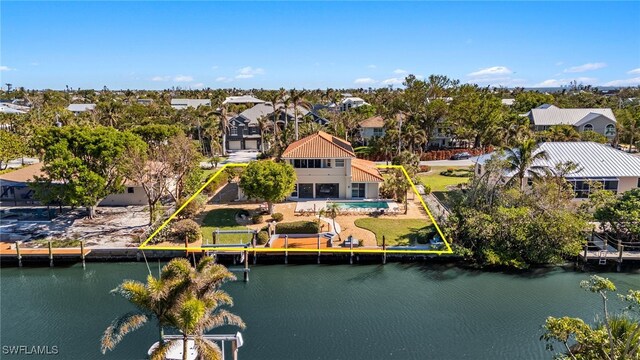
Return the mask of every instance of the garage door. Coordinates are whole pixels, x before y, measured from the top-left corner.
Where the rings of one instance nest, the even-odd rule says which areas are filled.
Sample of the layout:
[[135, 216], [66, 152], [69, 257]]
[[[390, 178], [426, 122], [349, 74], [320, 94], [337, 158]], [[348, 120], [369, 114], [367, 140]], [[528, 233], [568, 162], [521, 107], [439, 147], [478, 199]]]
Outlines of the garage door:
[[245, 149], [250, 150], [257, 150], [258, 148], [258, 141], [256, 140], [245, 140]]
[[229, 150], [241, 150], [241, 141], [229, 141]]

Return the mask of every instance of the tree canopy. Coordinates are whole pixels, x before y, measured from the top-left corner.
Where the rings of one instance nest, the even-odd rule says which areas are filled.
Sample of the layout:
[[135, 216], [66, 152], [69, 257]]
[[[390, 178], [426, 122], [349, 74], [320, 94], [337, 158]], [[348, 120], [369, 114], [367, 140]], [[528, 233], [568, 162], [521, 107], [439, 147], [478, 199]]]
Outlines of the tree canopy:
[[269, 212], [273, 215], [273, 203], [284, 200], [287, 196], [291, 194], [295, 188], [296, 179], [296, 174], [293, 168], [290, 164], [268, 160], [253, 161], [247, 166], [240, 179], [240, 186], [242, 190], [248, 198], [257, 199], [261, 199], [267, 202], [269, 206]]

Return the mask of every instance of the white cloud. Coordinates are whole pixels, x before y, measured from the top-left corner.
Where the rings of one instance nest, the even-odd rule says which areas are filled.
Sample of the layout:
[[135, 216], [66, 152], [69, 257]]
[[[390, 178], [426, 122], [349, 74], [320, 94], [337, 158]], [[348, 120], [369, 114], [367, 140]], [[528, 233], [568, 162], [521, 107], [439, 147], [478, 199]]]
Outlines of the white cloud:
[[219, 68], [219, 66], [215, 65], [210, 68], [213, 70], [215, 70]]
[[508, 68], [504, 66], [495, 66], [493, 67], [485, 68], [468, 74], [468, 76], [473, 77], [482, 77], [499, 75], [503, 75], [512, 74], [512, 71]]
[[381, 83], [385, 85], [400, 85], [403, 83], [403, 79], [399, 78], [388, 78], [390, 79], [383, 80]]
[[220, 77], [218, 77], [214, 80], [217, 82], [230, 82], [234, 80], [231, 78], [226, 77], [222, 76]]
[[512, 78], [508, 76], [496, 77], [488, 77], [484, 77], [474, 78], [467, 81], [467, 83], [477, 84], [483, 86], [491, 86], [495, 87], [502, 86], [508, 87], [509, 86], [524, 86], [526, 83], [526, 79], [516, 78]]
[[371, 64], [367, 66], [367, 68], [371, 69], [375, 69], [378, 67], [374, 64]]
[[627, 72], [627, 74], [640, 74], [640, 68], [635, 68], [637, 69], [633, 69]]
[[191, 86], [194, 88], [202, 88], [204, 87], [204, 83], [203, 83], [199, 82], [201, 83], [196, 83]]
[[580, 84], [581, 83], [586, 85], [593, 84], [598, 80], [596, 78], [584, 77], [580, 77], [572, 79], [549, 79], [542, 82], [534, 85], [534, 87], [558, 87], [570, 84], [573, 80]]
[[173, 80], [176, 82], [189, 82], [193, 81], [193, 77], [191, 76], [182, 75], [178, 75], [173, 78]]
[[600, 62], [598, 63], [588, 63], [578, 66], [571, 67], [564, 70], [565, 73], [577, 73], [596, 70], [599, 69], [606, 67], [608, 65], [605, 63]]
[[4, 66], [0, 65], [0, 71], [9, 71], [16, 70], [7, 66]]
[[[640, 77], [635, 77], [637, 78], [626, 79], [616, 80], [610, 81], [602, 85], [607, 86], [640, 86]], [[634, 69], [636, 70], [640, 70], [640, 69]], [[640, 71], [637, 72], [640, 73]]]
[[407, 73], [407, 71], [403, 69], [397, 69], [392, 72], [395, 74], [403, 74]]
[[245, 79], [252, 78], [256, 75], [259, 75], [264, 74], [264, 69], [260, 68], [254, 68], [250, 66], [247, 66], [242, 68], [237, 71], [238, 75], [235, 76], [236, 79]]
[[415, 75], [416, 79], [421, 80], [425, 79], [424, 78], [424, 76], [422, 75]]
[[564, 62], [563, 61], [559, 61], [555, 63], [556, 66], [560, 66], [564, 64]]
[[377, 81], [371, 78], [367, 77], [368, 78], [359, 78], [354, 80], [354, 83], [357, 84], [375, 84]]
[[151, 81], [155, 81], [158, 82], [162, 81], [166, 81], [170, 80], [170, 76], [155, 76], [151, 78]]

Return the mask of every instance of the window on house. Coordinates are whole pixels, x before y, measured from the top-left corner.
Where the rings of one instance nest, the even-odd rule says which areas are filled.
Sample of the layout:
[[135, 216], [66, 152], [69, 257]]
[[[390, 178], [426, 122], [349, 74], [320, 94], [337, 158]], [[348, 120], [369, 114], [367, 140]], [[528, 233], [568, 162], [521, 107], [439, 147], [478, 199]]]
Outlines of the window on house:
[[345, 165], [345, 160], [343, 159], [336, 159], [335, 162], [335, 167], [344, 167]]
[[230, 134], [234, 136], [237, 136], [238, 134], [237, 127], [233, 126], [230, 129]]
[[603, 189], [606, 190], [614, 192], [612, 193], [617, 193], [618, 187], [618, 180], [605, 180], [603, 185]]
[[308, 160], [306, 159], [301, 159], [300, 162], [300, 167], [303, 168], [307, 168], [308, 166]]
[[481, 169], [481, 165], [478, 165], [477, 171], [478, 175], [481, 175], [482, 170]]
[[325, 159], [324, 162], [324, 167], [327, 168], [331, 168], [332, 166], [331, 159]]
[[134, 193], [134, 191], [135, 191], [133, 187], [128, 187], [127, 190], [128, 193]]
[[380, 137], [384, 136], [384, 132], [382, 128], [374, 128], [373, 132], [373, 136]]
[[640, 188], [640, 178], [638, 178], [637, 187]]
[[530, 187], [534, 186], [533, 185], [533, 179], [531, 178], [527, 178], [527, 185]]
[[365, 193], [366, 185], [365, 183], [352, 183], [352, 198], [363, 198], [365, 197]]
[[583, 131], [593, 131], [593, 125], [591, 124], [587, 124], [583, 126]]
[[605, 131], [605, 135], [610, 136], [614, 136], [616, 133], [615, 125], [611, 124], [610, 124], [606, 126]]
[[293, 191], [291, 195], [291, 197], [298, 197], [298, 184], [296, 183]]

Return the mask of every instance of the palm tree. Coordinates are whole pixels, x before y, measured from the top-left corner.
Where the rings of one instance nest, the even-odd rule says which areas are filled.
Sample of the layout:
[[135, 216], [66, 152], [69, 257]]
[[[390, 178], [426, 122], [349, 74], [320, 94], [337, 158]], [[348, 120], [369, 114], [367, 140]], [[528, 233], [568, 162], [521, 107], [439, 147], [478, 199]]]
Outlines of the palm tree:
[[261, 140], [261, 152], [265, 152], [266, 151], [265, 146], [265, 136], [267, 133], [269, 129], [269, 122], [268, 117], [264, 116], [262, 116], [257, 119], [259, 127], [260, 134]]
[[409, 147], [409, 151], [413, 153], [414, 150], [414, 146], [418, 146], [420, 148], [420, 152], [422, 155], [424, 145], [427, 141], [427, 135], [425, 131], [416, 127], [412, 125], [409, 125], [405, 127], [403, 136], [404, 140], [408, 143]]
[[338, 235], [338, 239], [341, 241], [340, 233], [336, 231], [336, 218], [338, 217], [340, 208], [338, 204], [339, 203], [333, 202], [327, 204], [327, 206], [324, 210], [324, 215], [331, 219], [332, 219], [332, 226], [333, 232], [334, 232]]
[[157, 318], [159, 329], [159, 345], [151, 355], [151, 359], [164, 359], [168, 351], [177, 344], [177, 340], [165, 342], [163, 336], [163, 327], [173, 327], [183, 332], [183, 359], [187, 358], [186, 348], [189, 337], [194, 339], [195, 348], [202, 357], [217, 359], [222, 357], [217, 345], [203, 338], [204, 332], [223, 325], [233, 325], [244, 328], [244, 324], [240, 318], [223, 309], [218, 309], [222, 305], [232, 305], [232, 297], [218, 288], [225, 282], [236, 278], [224, 266], [215, 264], [211, 257], [205, 257], [193, 268], [189, 261], [183, 258], [174, 258], [163, 268], [159, 278], [148, 275], [146, 284], [132, 280], [127, 280], [112, 292], [122, 295], [137, 307], [137, 311], [126, 314], [116, 319], [105, 331], [101, 341], [103, 354], [108, 350], [112, 350], [122, 339], [128, 333], [139, 328], [153, 318]]
[[535, 140], [531, 138], [526, 138], [514, 148], [509, 148], [505, 149], [506, 153], [507, 168], [511, 171], [516, 171], [515, 175], [508, 181], [511, 182], [515, 179], [519, 179], [519, 186], [521, 189], [525, 175], [529, 175], [535, 177], [540, 175], [540, 172], [546, 167], [540, 166], [533, 166], [534, 163], [539, 160], [548, 160], [548, 154], [542, 150], [536, 152], [537, 144]]
[[296, 142], [299, 138], [298, 123], [298, 107], [302, 107], [308, 110], [312, 109], [311, 108], [311, 104], [304, 100], [304, 96], [308, 93], [306, 90], [296, 91], [295, 89], [291, 89], [289, 98], [294, 108], [295, 128], [295, 138]]
[[276, 142], [277, 142], [278, 132], [278, 127], [277, 123], [279, 115], [279, 103], [283, 95], [282, 91], [279, 91], [272, 93], [269, 99], [271, 103], [273, 110], [273, 119], [274, 137]]

